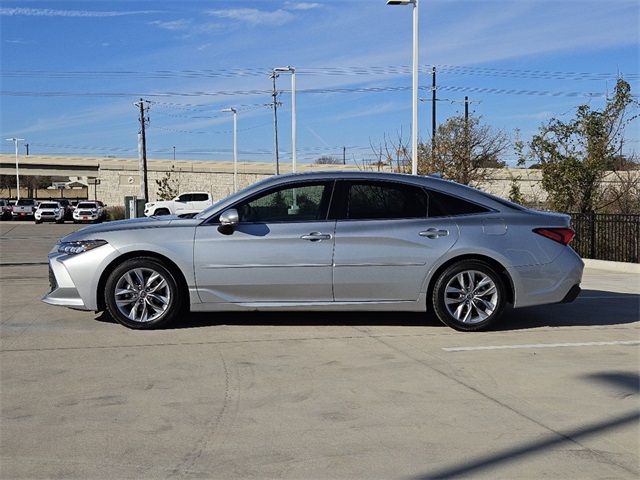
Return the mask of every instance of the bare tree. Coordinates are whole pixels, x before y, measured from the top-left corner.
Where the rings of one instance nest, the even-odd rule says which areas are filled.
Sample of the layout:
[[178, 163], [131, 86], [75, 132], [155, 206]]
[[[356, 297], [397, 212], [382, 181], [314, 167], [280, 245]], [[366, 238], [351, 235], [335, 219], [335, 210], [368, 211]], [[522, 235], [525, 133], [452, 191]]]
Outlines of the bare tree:
[[343, 164], [342, 160], [339, 159], [335, 157], [326, 155], [323, 155], [315, 160], [314, 164], [329, 165]]
[[438, 127], [434, 141], [430, 143], [423, 143], [419, 144], [418, 161], [418, 170], [420, 174], [439, 173], [445, 178], [467, 185], [477, 185], [491, 175], [486, 169], [493, 168], [501, 168], [506, 165], [500, 158], [511, 144], [507, 135], [486, 125], [482, 124], [479, 117], [471, 116], [467, 119], [462, 116], [456, 116], [450, 118]]
[[394, 140], [385, 133], [382, 143], [375, 145], [370, 140], [370, 145], [375, 158], [375, 162], [371, 162], [371, 166], [380, 170], [387, 167], [396, 172], [401, 173], [411, 173], [411, 158], [409, 140], [404, 140], [402, 131], [398, 131]]

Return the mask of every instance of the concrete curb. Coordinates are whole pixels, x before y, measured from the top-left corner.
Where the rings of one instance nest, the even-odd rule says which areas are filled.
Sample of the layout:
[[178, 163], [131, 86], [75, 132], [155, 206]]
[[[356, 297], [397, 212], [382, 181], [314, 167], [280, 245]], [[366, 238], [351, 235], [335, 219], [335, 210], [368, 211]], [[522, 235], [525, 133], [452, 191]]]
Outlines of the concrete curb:
[[583, 259], [586, 268], [590, 268], [610, 271], [622, 273], [633, 273], [640, 274], [640, 264], [635, 263], [617, 262], [600, 260], [588, 259]]

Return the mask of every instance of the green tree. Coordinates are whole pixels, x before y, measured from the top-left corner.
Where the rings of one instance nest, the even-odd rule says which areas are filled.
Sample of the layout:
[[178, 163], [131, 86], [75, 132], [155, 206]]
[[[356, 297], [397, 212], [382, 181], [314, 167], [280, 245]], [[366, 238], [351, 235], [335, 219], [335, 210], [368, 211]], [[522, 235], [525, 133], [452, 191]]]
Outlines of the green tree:
[[179, 182], [177, 178], [173, 177], [175, 173], [175, 168], [172, 164], [171, 170], [166, 172], [164, 176], [160, 179], [156, 179], [155, 181], [158, 188], [157, 191], [157, 196], [159, 200], [170, 200], [174, 198], [179, 195]]
[[506, 165], [500, 158], [510, 145], [510, 141], [504, 133], [482, 123], [480, 117], [470, 116], [467, 121], [463, 116], [455, 116], [438, 126], [432, 148], [432, 143], [420, 143], [419, 148], [419, 161], [418, 170], [420, 174], [439, 173], [445, 178], [467, 185], [475, 185], [484, 180], [489, 176], [488, 168], [501, 168]]
[[625, 128], [636, 116], [628, 117], [627, 111], [632, 104], [637, 104], [632, 97], [629, 83], [621, 79], [616, 84], [614, 93], [602, 110], [596, 110], [587, 105], [578, 106], [574, 119], [564, 121], [554, 118], [540, 128], [529, 144], [529, 158], [540, 166], [542, 173], [542, 186], [547, 193], [550, 206], [556, 210], [565, 211], [591, 212], [603, 209], [607, 202], [611, 202], [603, 185], [603, 180], [608, 171], [615, 168], [619, 163], [623, 145]]

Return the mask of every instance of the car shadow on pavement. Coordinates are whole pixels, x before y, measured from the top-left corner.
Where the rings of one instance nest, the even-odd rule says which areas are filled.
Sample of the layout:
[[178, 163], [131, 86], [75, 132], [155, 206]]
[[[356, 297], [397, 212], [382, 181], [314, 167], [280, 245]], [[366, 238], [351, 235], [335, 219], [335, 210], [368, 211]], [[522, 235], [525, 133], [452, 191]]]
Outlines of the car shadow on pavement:
[[627, 324], [640, 321], [640, 294], [612, 292], [599, 290], [583, 290], [576, 300], [572, 303], [547, 305], [517, 309], [509, 309], [493, 330], [514, 330], [541, 327], [589, 326], [602, 326]]
[[[615, 325], [632, 323], [640, 320], [640, 295], [596, 290], [584, 290], [573, 303], [549, 305], [516, 309], [508, 309], [501, 320], [492, 330], [503, 331], [543, 327]], [[406, 312], [364, 312], [360, 311], [340, 312], [265, 312], [249, 311], [247, 312], [195, 312], [183, 314], [165, 329], [182, 329], [221, 325], [250, 325], [323, 326], [404, 326], [408, 327], [423, 326], [437, 327], [444, 326], [432, 313]], [[101, 315], [96, 318], [100, 321], [112, 321], [107, 315]]]

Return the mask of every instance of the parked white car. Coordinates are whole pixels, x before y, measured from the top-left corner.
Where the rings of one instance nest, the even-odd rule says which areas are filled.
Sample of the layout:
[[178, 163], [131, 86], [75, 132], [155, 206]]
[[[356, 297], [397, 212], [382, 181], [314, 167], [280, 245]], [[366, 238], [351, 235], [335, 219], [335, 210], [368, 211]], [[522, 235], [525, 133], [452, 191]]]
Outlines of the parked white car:
[[47, 201], [42, 201], [38, 206], [38, 207], [34, 213], [34, 220], [37, 225], [43, 222], [48, 221], [59, 223], [63, 223], [65, 215], [65, 208], [59, 202]]
[[94, 201], [83, 201], [79, 202], [72, 214], [74, 223], [88, 222], [95, 223], [99, 223], [106, 219], [106, 211], [102, 202]]
[[186, 214], [193, 214], [198, 213], [212, 205], [213, 202], [211, 194], [207, 192], [187, 192], [183, 193], [171, 200], [146, 203], [144, 212], [145, 216], [175, 215]]

